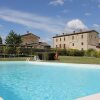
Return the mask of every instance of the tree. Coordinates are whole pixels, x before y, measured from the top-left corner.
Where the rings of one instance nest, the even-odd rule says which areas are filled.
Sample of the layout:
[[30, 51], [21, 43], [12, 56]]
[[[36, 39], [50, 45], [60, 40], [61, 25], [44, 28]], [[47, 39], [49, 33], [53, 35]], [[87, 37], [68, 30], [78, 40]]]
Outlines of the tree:
[[2, 38], [0, 36], [0, 44], [2, 44]]
[[22, 43], [21, 36], [16, 34], [13, 30], [12, 31], [11, 30], [9, 34], [6, 38], [5, 43], [9, 45], [20, 45]]
[[5, 42], [7, 46], [8, 50], [7, 49], [8, 53], [9, 54], [16, 54], [17, 51], [16, 46], [18, 46], [22, 43], [21, 36], [16, 34], [13, 30], [11, 31], [10, 32], [6, 38]]
[[3, 47], [1, 46], [2, 44], [2, 38], [0, 36], [0, 54], [3, 53]]

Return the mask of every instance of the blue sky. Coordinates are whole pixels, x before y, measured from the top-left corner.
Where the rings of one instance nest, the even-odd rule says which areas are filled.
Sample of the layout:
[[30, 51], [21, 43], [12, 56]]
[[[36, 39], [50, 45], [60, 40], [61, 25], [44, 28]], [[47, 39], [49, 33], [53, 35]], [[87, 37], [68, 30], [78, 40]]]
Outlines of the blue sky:
[[6, 37], [10, 30], [14, 30], [17, 33], [21, 34], [25, 34], [27, 30], [41, 37], [41, 40], [45, 40], [46, 42], [51, 43], [52, 37], [57, 34], [61, 34], [63, 32], [70, 33], [74, 30], [78, 30], [81, 29], [85, 30], [94, 29], [100, 32], [100, 0], [11, 0], [0, 0], [0, 34], [4, 40], [5, 36]]

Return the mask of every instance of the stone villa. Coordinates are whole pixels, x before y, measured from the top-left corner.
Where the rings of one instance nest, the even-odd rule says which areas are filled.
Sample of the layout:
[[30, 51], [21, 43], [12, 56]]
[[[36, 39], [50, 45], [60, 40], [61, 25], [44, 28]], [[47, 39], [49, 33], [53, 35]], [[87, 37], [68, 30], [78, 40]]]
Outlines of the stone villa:
[[100, 50], [99, 46], [100, 48], [100, 44], [99, 33], [97, 31], [93, 30], [87, 31], [82, 31], [82, 30], [79, 32], [75, 32], [74, 30], [74, 32], [70, 34], [66, 34], [64, 33], [61, 35], [57, 35], [53, 37], [53, 47], [56, 48], [65, 49], [63, 48], [67, 49], [71, 49], [86, 50], [91, 49]]
[[50, 48], [50, 45], [45, 42], [40, 42], [40, 37], [35, 35], [36, 34], [33, 34], [29, 32], [26, 32], [28, 33], [21, 36], [22, 40], [22, 45], [28, 47], [36, 48], [41, 49]]
[[38, 43], [40, 38], [40, 37], [37, 36], [31, 33], [27, 32], [28, 33], [21, 36], [22, 42], [23, 45], [35, 43]]

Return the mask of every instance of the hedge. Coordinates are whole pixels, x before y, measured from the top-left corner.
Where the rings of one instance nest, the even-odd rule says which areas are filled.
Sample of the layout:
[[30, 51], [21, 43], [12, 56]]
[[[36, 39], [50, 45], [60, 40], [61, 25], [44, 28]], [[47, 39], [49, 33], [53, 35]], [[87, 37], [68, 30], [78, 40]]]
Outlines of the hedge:
[[64, 56], [84, 56], [85, 52], [82, 50], [70, 49], [66, 49], [68, 50], [64, 49], [62, 50], [58, 50], [59, 55]]

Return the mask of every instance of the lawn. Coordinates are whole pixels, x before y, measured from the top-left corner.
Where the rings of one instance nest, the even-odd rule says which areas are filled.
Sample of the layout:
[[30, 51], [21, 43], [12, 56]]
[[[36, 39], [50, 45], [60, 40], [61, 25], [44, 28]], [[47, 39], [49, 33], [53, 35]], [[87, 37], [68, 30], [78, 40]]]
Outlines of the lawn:
[[[59, 59], [61, 60], [55, 62], [69, 63], [75, 63], [88, 64], [100, 64], [100, 58], [90, 57], [78, 57], [64, 56], [60, 56]], [[18, 57], [14, 58], [0, 58], [0, 61], [24, 61], [28, 58], [24, 57]], [[32, 57], [31, 60], [33, 59]], [[54, 62], [56, 61], [51, 61]]]
[[24, 57], [16, 57], [12, 58], [0, 58], [0, 61], [24, 61], [28, 58]]
[[100, 58], [90, 57], [75, 57], [63, 56], [58, 57], [60, 58], [60, 62], [67, 63], [75, 63], [88, 64], [100, 64]]

